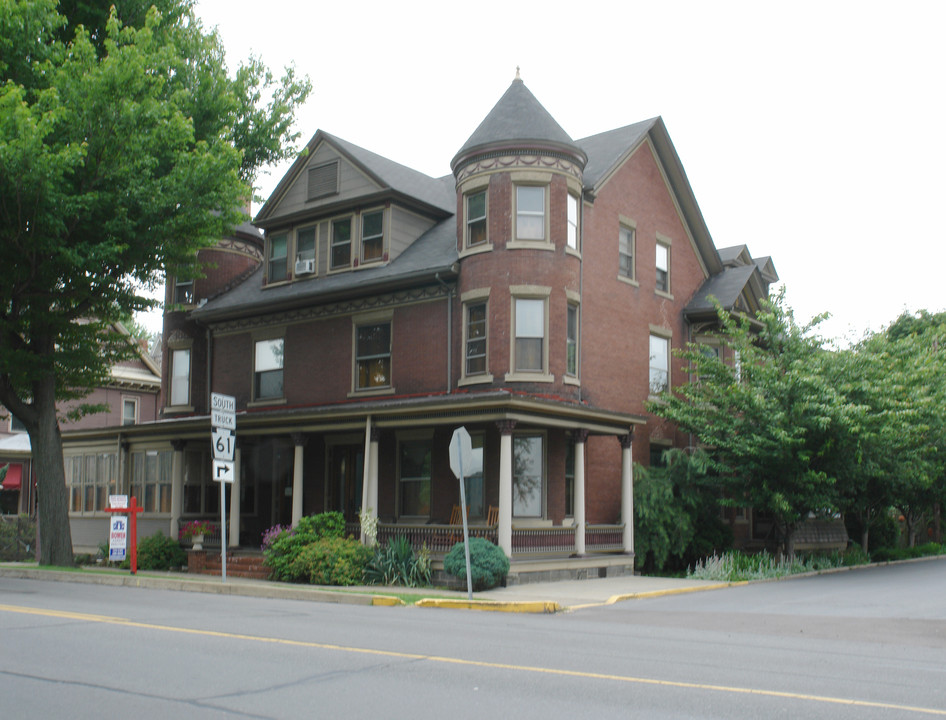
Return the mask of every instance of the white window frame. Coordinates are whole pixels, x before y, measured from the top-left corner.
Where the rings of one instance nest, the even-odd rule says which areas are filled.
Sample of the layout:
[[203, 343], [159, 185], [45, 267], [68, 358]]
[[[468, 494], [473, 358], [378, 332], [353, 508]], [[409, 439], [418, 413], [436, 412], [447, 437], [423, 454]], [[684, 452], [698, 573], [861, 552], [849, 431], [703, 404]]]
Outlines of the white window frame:
[[[672, 299], [672, 272], [671, 274], [672, 260], [671, 243], [670, 239], [658, 233], [655, 248], [655, 293]], [[665, 274], [663, 283], [666, 287], [661, 287], [661, 271]], [[661, 255], [663, 255], [664, 263], [666, 267], [661, 267]]]
[[625, 218], [621, 218], [619, 225], [618, 242], [618, 279], [629, 284], [637, 285], [636, 265], [637, 261], [637, 232], [635, 223]]
[[[534, 286], [510, 286], [510, 332], [509, 371], [504, 378], [508, 381], [541, 382], [552, 382], [553, 378], [549, 371], [549, 298], [552, 290], [548, 287]], [[517, 308], [519, 300], [526, 301], [541, 301], [543, 309], [542, 334], [542, 366], [538, 369], [518, 369], [517, 344], [519, 330], [517, 326]], [[538, 336], [527, 336], [533, 338]]]
[[[490, 291], [488, 287], [465, 292], [461, 294], [463, 330], [463, 356], [461, 362], [461, 376], [458, 384], [462, 385], [492, 382], [493, 377], [490, 371], [490, 364], [489, 360], [490, 344], [489, 338], [490, 326], [489, 297]], [[470, 374], [468, 367], [468, 351], [470, 343], [474, 341], [470, 336], [470, 309], [479, 305], [485, 306], [484, 333], [482, 340], [484, 344], [484, 371]]]
[[[328, 259], [328, 268], [329, 272], [347, 271], [351, 269], [352, 265], [353, 254], [352, 249], [355, 241], [354, 234], [356, 225], [354, 216], [349, 214], [332, 219], [330, 225]], [[348, 249], [348, 259], [346, 263], [335, 265], [335, 251], [336, 247], [342, 247], [347, 245]], [[347, 221], [350, 233], [346, 242], [336, 242], [337, 227]]]
[[[169, 347], [169, 382], [168, 407], [175, 408], [191, 408], [192, 389], [191, 387], [193, 355], [191, 345]], [[182, 385], [186, 393], [182, 402], [181, 393]], [[182, 365], [179, 365], [179, 358], [186, 357], [186, 361], [182, 361]]]
[[[671, 389], [671, 354], [672, 350], [671, 337], [666, 333], [652, 328], [649, 337], [649, 352], [648, 395], [654, 398], [662, 393]], [[659, 357], [655, 353], [655, 342], [664, 344], [665, 352], [665, 362], [659, 363]], [[656, 382], [658, 373], [663, 373], [664, 381], [658, 389]]]
[[[139, 400], [137, 397], [129, 396], [123, 396], [122, 401], [121, 426], [138, 424], [139, 420]], [[130, 421], [126, 412], [126, 410], [129, 405], [133, 408]]]
[[[283, 335], [278, 336], [254, 338], [253, 349], [253, 378], [252, 395], [254, 403], [278, 401], [285, 399], [285, 339]], [[276, 372], [280, 372], [282, 391], [279, 395], [261, 395], [261, 382], [263, 374]], [[261, 369], [261, 360], [269, 360], [266, 356], [260, 357], [261, 346], [268, 345], [278, 344], [281, 349], [277, 352], [270, 352], [273, 359], [278, 359], [280, 367], [271, 367], [267, 364]]]
[[[464, 208], [465, 216], [464, 239], [464, 248], [469, 249], [487, 247], [489, 243], [488, 202], [488, 187], [482, 187], [472, 190], [464, 195]], [[470, 200], [479, 196], [483, 196], [483, 208], [482, 215], [472, 216], [472, 212], [470, 208]], [[482, 223], [483, 229], [483, 237], [481, 241], [475, 243], [471, 242], [472, 232], [472, 225]]]
[[[353, 317], [352, 328], [352, 389], [351, 396], [359, 396], [369, 394], [389, 394], [394, 392], [393, 373], [393, 355], [394, 333], [393, 312], [389, 311], [381, 313]], [[359, 355], [359, 329], [376, 326], [388, 325], [388, 347], [386, 353]], [[387, 357], [387, 385], [368, 385], [362, 386], [360, 380], [360, 371], [361, 363], [381, 359]]]
[[[549, 214], [549, 185], [541, 184], [515, 183], [514, 187], [515, 219], [514, 238], [515, 242], [532, 244], [549, 242], [548, 218]], [[525, 198], [520, 196], [520, 191], [542, 191], [542, 211], [520, 209], [522, 202]], [[523, 237], [520, 233], [520, 224], [527, 225], [523, 220], [541, 218], [542, 226], [542, 234], [538, 237]]]
[[581, 240], [580, 233], [580, 214], [581, 202], [579, 197], [572, 192], [568, 192], [566, 203], [566, 247], [579, 253]]
[[[569, 298], [566, 308], [566, 341], [565, 364], [565, 375], [566, 379], [577, 380], [580, 373], [580, 332], [581, 326], [580, 303], [573, 299]], [[572, 348], [574, 348], [573, 352], [574, 368], [569, 368]], [[572, 333], [572, 324], [569, 317], [574, 313], [574, 333]]]

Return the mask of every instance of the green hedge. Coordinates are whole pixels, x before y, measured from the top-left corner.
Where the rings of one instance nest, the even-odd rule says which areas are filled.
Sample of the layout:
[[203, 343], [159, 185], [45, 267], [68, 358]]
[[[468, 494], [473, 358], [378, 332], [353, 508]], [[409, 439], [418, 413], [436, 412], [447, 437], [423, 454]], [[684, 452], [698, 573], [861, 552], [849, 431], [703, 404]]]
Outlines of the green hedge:
[[[470, 568], [473, 590], [487, 590], [497, 586], [502, 583], [508, 573], [510, 567], [508, 559], [500, 548], [485, 538], [471, 538], [469, 542], [470, 554]], [[450, 574], [465, 582], [466, 578], [466, 568], [464, 544], [460, 542], [454, 545], [444, 560], [444, 570]]]
[[330, 537], [318, 540], [305, 546], [289, 564], [289, 574], [299, 581], [320, 585], [335, 585], [344, 586], [360, 584], [363, 580], [365, 568], [373, 552], [357, 540], [337, 537]]

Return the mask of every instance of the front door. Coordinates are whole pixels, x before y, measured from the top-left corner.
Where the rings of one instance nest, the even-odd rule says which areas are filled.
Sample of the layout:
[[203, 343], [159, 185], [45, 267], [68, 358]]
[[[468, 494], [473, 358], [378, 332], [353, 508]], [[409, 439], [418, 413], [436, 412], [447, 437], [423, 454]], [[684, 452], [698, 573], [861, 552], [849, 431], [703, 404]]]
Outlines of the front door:
[[329, 479], [327, 485], [326, 510], [342, 512], [347, 522], [357, 522], [362, 500], [364, 461], [364, 447], [358, 443], [348, 445], [332, 445], [329, 454]]

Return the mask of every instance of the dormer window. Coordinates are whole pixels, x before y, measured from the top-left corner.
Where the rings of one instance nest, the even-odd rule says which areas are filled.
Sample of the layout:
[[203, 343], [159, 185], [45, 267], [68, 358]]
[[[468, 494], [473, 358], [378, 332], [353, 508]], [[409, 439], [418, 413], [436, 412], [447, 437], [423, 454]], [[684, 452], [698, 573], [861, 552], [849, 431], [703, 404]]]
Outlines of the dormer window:
[[269, 255], [268, 258], [268, 273], [267, 277], [269, 283], [281, 282], [288, 279], [288, 235], [284, 233], [270, 237]]
[[366, 263], [383, 260], [384, 246], [383, 220], [384, 216], [383, 210], [365, 213], [362, 217], [361, 262]]
[[331, 245], [331, 258], [330, 269], [334, 270], [346, 268], [350, 267], [351, 262], [352, 218], [347, 217], [332, 222]]

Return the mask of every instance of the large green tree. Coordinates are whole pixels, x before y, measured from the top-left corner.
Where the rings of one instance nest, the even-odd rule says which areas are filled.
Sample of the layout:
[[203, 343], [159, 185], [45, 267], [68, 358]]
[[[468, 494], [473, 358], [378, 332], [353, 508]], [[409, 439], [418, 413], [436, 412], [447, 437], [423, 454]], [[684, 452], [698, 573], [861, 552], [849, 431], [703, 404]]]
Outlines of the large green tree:
[[252, 179], [260, 166], [288, 157], [297, 138], [291, 131], [293, 111], [309, 94], [308, 79], [298, 79], [290, 68], [278, 82], [257, 58], [228, 74], [220, 37], [202, 27], [189, 0], [117, 3], [107, 13], [102, 3], [66, 2], [58, 9], [56, 0], [0, 0], [0, 265], [5, 273], [0, 288], [0, 402], [23, 422], [31, 438], [37, 475], [42, 564], [71, 565], [72, 553], [57, 401], [81, 398], [107, 377], [109, 366], [129, 352], [129, 344], [112, 330], [113, 321], [152, 305], [145, 292], [160, 282], [167, 267], [183, 273], [193, 270], [197, 249], [212, 243], [240, 222], [252, 192]]
[[648, 405], [651, 412], [675, 422], [683, 431], [694, 435], [710, 454], [727, 495], [734, 502], [772, 513], [785, 553], [794, 553], [794, 530], [809, 513], [834, 513], [838, 504], [833, 451], [850, 422], [848, 403], [828, 380], [823, 367], [829, 358], [814, 330], [821, 317], [804, 326], [797, 325], [782, 296], [763, 304], [763, 310], [754, 318], [735, 316], [718, 307], [720, 342], [731, 349], [724, 359], [692, 343], [677, 355], [688, 364], [692, 380]]

